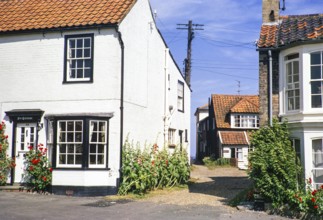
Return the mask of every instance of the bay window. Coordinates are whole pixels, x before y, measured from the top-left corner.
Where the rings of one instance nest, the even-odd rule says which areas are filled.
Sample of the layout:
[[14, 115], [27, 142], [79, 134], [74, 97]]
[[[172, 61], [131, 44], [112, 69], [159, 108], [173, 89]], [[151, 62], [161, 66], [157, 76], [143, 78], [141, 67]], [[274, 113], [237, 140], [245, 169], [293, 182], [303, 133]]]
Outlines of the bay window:
[[[108, 118], [104, 117], [99, 117], [85, 116], [83, 117], [61, 117], [50, 119], [50, 123], [47, 124], [53, 126], [48, 128], [48, 136], [50, 135], [54, 136], [52, 143], [53, 153], [52, 163], [54, 168], [65, 168], [88, 169], [94, 168], [103, 169], [107, 169], [108, 147]], [[54, 134], [50, 134], [51, 131]]]
[[316, 188], [317, 188], [322, 185], [323, 185], [323, 144], [322, 139], [315, 139], [317, 140], [312, 140], [312, 163], [313, 183], [315, 187]]

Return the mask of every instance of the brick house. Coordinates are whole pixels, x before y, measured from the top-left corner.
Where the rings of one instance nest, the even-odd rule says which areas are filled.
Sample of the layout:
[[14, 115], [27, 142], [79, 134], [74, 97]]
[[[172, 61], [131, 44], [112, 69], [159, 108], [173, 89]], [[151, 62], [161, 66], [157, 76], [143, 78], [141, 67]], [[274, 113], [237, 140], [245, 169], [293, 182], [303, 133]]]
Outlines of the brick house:
[[279, 0], [263, 0], [262, 12], [263, 20], [261, 28], [260, 37], [257, 44], [259, 53], [259, 81], [260, 109], [260, 125], [263, 126], [271, 122], [273, 117], [278, 117], [288, 120], [292, 142], [302, 162], [306, 178], [312, 177], [314, 186], [323, 185], [323, 169], [322, 165], [323, 159], [323, 94], [322, 86], [323, 80], [323, 14], [279, 16]]
[[233, 158], [237, 166], [241, 169], [245, 169], [248, 167], [249, 137], [250, 131], [258, 129], [259, 125], [259, 97], [255, 95], [228, 95], [212, 94], [209, 105], [209, 116], [201, 121], [199, 127], [205, 127], [205, 129], [199, 129], [202, 135], [205, 135], [205, 146], [198, 142], [198, 152], [204, 152], [203, 156], [209, 156], [213, 155], [217, 158]]
[[58, 1], [44, 0], [0, 0], [0, 70], [1, 76], [0, 97], [0, 120], [5, 122], [9, 141], [9, 155], [13, 157], [17, 165], [12, 171], [9, 180], [9, 184], [24, 184], [24, 155], [30, 145], [36, 147], [41, 142], [48, 150], [48, 157], [53, 167], [52, 189], [54, 194], [64, 194], [68, 191], [76, 195], [103, 195], [116, 193], [118, 186], [122, 161], [122, 146], [126, 139], [140, 143], [141, 147], [156, 143], [160, 146], [179, 144], [189, 152], [190, 118], [190, 89], [156, 26], [153, 14], [148, 0], [62, 0]]

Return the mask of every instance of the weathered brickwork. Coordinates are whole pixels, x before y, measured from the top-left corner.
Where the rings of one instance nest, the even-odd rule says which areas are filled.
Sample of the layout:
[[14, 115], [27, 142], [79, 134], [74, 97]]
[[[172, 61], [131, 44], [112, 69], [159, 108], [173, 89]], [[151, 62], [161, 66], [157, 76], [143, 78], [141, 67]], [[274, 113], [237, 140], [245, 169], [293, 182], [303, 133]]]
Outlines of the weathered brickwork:
[[[260, 111], [259, 115], [260, 119], [260, 126], [268, 125], [269, 113], [269, 96], [268, 98], [269, 90], [269, 60], [268, 51], [259, 51], [259, 87], [260, 107]], [[273, 104], [272, 112], [274, 117], [278, 117], [279, 113], [279, 62], [278, 57], [279, 53], [272, 51], [273, 79], [273, 92], [272, 96]]]
[[[279, 0], [263, 0], [262, 9], [262, 19], [263, 23], [268, 23], [278, 21], [279, 17]], [[273, 15], [271, 16], [272, 11], [273, 11]]]

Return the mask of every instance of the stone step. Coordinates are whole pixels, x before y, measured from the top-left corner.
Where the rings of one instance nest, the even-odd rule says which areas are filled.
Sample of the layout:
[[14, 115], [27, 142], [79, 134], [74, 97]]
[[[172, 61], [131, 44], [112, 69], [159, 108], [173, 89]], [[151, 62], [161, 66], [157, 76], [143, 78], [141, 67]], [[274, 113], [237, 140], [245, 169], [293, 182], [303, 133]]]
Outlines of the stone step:
[[26, 187], [19, 184], [13, 184], [15, 185], [10, 185], [0, 186], [0, 191], [22, 191], [26, 190]]

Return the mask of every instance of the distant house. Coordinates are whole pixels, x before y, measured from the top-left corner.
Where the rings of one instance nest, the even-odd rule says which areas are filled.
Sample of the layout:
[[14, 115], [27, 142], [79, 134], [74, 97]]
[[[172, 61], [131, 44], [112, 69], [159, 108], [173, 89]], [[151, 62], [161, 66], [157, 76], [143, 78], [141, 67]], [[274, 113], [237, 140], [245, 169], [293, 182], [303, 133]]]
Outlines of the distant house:
[[210, 152], [208, 152], [209, 148], [207, 147], [208, 145], [209, 125], [209, 106], [210, 105], [206, 104], [196, 109], [195, 115], [196, 119], [196, 159], [200, 161], [207, 155], [210, 155]]
[[[323, 157], [323, 48], [323, 14], [279, 16], [279, 0], [263, 0], [262, 14], [263, 18], [258, 46], [259, 56], [259, 81], [260, 103], [260, 123], [262, 126], [271, 123], [273, 117], [280, 117], [288, 120], [293, 145], [303, 164], [306, 178], [312, 177], [313, 185], [317, 187], [323, 184], [323, 171], [322, 167]], [[291, 0], [290, 4], [294, 4]]]
[[224, 95], [214, 94], [211, 98], [209, 109], [209, 119], [210, 123], [209, 140], [209, 151], [215, 155], [215, 158], [234, 158], [237, 166], [241, 169], [246, 169], [248, 165], [248, 155], [250, 142], [249, 135], [250, 132], [259, 128], [259, 97], [255, 95]]
[[0, 98], [0, 117], [6, 124], [10, 147], [8, 154], [14, 158], [17, 165], [12, 171], [9, 180], [9, 184], [20, 184], [24, 182], [24, 155], [30, 145], [35, 147], [42, 142], [48, 150], [48, 155], [53, 167], [52, 189], [54, 194], [64, 194], [68, 191], [74, 195], [103, 195], [116, 193], [120, 176], [122, 147], [127, 137], [130, 141], [139, 142], [142, 147], [157, 143], [160, 147], [178, 145], [190, 152], [190, 89], [156, 26], [148, 0], [77, 0], [71, 1], [27, 0], [15, 1], [0, 1], [0, 71], [1, 75]]

